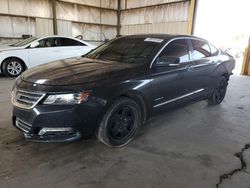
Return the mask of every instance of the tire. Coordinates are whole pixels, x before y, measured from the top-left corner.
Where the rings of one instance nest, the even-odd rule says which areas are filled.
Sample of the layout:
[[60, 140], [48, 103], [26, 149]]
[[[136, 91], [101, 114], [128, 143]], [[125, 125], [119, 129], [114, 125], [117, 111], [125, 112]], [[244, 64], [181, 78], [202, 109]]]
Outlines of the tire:
[[223, 100], [225, 96], [228, 84], [228, 83], [227, 79], [223, 76], [221, 76], [218, 80], [215, 88], [212, 95], [208, 100], [208, 104], [212, 105], [216, 105], [220, 104]]
[[121, 147], [127, 145], [135, 136], [140, 126], [141, 122], [141, 110], [138, 104], [134, 101], [128, 98], [124, 97], [122, 97], [113, 102], [108, 109], [104, 115], [102, 119], [99, 127], [97, 131], [97, 138], [102, 142], [107, 145], [111, 147]]
[[10, 58], [3, 61], [3, 63], [2, 70], [4, 75], [10, 77], [16, 77], [20, 75], [25, 69], [25, 67], [24, 63], [20, 60], [16, 58]]

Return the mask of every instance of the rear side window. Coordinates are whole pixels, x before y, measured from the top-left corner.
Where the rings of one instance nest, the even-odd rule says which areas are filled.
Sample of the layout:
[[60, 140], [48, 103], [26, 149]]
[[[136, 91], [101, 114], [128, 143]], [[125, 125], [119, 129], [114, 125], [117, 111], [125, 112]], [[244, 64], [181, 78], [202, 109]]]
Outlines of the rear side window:
[[217, 56], [219, 54], [219, 50], [215, 47], [213, 45], [209, 44], [211, 51], [211, 55], [213, 56]]
[[198, 40], [191, 40], [192, 45], [193, 47], [192, 56], [193, 60], [198, 60], [203, 58], [210, 57], [211, 55], [210, 48], [208, 44], [206, 42]]
[[86, 45], [76, 40], [71, 39], [67, 38], [60, 38], [60, 42], [59, 46], [86, 46]]
[[177, 39], [168, 44], [164, 50], [163, 50], [159, 56], [160, 57], [167, 56], [165, 57], [170, 57], [179, 58], [180, 61], [179, 62], [181, 63], [190, 61], [189, 54], [189, 48], [186, 40], [184, 39]]

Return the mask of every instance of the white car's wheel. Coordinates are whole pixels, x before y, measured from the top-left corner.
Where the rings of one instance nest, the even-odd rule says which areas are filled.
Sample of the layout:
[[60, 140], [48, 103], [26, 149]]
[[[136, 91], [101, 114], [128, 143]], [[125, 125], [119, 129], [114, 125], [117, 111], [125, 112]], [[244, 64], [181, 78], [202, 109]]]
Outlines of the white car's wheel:
[[4, 75], [11, 77], [16, 77], [20, 75], [25, 69], [25, 66], [23, 62], [16, 58], [10, 58], [8, 59], [3, 62], [3, 66], [2, 68]]

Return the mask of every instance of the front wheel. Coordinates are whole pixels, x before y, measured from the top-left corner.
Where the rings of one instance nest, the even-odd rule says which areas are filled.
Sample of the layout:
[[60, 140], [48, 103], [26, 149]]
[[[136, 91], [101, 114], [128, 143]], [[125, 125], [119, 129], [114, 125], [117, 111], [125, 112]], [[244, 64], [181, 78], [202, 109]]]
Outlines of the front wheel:
[[15, 58], [10, 58], [8, 59], [3, 62], [3, 66], [2, 69], [5, 76], [14, 77], [16, 77], [20, 75], [25, 69], [24, 63], [20, 60]]
[[221, 103], [223, 100], [225, 96], [227, 88], [228, 83], [227, 79], [223, 76], [219, 78], [216, 86], [211, 97], [208, 99], [208, 103], [212, 105], [216, 105]]
[[114, 147], [120, 147], [124, 146], [130, 142], [135, 136], [140, 126], [141, 122], [141, 110], [138, 104], [134, 101], [128, 98], [122, 97], [117, 100], [112, 104], [104, 115], [97, 132], [97, 136], [100, 141], [109, 146]]

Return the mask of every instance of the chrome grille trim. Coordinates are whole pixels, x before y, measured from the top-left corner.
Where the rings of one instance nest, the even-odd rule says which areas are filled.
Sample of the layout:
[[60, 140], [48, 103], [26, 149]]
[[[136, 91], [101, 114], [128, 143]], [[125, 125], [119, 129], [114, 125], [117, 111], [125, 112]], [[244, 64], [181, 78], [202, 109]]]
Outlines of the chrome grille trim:
[[35, 106], [43, 99], [46, 94], [44, 93], [32, 92], [26, 91], [15, 89], [12, 92], [12, 104], [17, 107], [27, 109], [31, 109]]
[[16, 118], [16, 123], [15, 123], [17, 127], [23, 131], [23, 132], [27, 133], [30, 131], [31, 127], [33, 126], [29, 124], [18, 118]]

